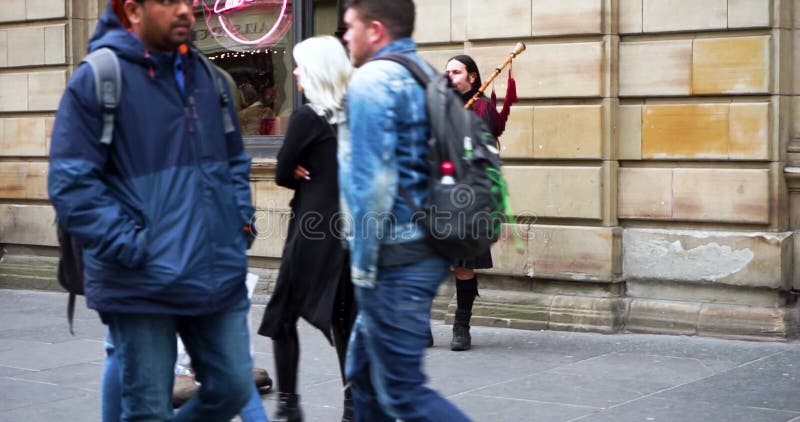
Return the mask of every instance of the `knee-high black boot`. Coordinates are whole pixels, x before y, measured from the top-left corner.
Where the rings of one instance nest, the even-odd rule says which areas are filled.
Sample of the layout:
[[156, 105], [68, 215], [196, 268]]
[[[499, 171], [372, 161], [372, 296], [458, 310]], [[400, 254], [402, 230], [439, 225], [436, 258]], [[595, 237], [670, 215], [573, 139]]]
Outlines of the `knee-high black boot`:
[[299, 342], [296, 324], [292, 323], [283, 327], [279, 336], [273, 339], [273, 348], [278, 380], [278, 399], [277, 408], [274, 415], [270, 420], [274, 422], [303, 422], [303, 417], [299, 402], [299, 396], [296, 391], [299, 356]]
[[452, 351], [464, 351], [471, 349], [470, 321], [475, 297], [478, 293], [477, 277], [467, 280], [456, 280], [457, 302], [457, 306], [453, 328], [453, 338], [450, 345]]

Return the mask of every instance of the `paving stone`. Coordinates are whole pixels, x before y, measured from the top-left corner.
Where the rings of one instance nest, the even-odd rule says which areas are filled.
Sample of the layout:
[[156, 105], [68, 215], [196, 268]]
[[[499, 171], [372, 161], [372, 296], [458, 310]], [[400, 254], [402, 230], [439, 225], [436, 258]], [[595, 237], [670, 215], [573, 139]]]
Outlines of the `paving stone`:
[[78, 388], [100, 392], [100, 388], [103, 366], [93, 363], [83, 363], [81, 364], [60, 367], [34, 372], [28, 372], [24, 374], [14, 376], [15, 379], [34, 382], [49, 383], [64, 387]]
[[[473, 327], [471, 331], [474, 341], [472, 350], [479, 353], [454, 353], [449, 350], [450, 336], [437, 347], [431, 349], [426, 357], [425, 364], [426, 372], [441, 394], [448, 396], [464, 393], [509, 380], [522, 377], [555, 368], [561, 365], [577, 361], [579, 358], [558, 353], [548, 353], [536, 352], [522, 354], [517, 350], [488, 345], [486, 336], [481, 334], [487, 330], [477, 329], [485, 327]], [[481, 368], [480, 375], [465, 368]], [[488, 354], [492, 359], [485, 359]]]
[[605, 408], [671, 387], [700, 379], [714, 374], [713, 370], [694, 359], [675, 358], [667, 356], [613, 353], [584, 360], [571, 365], [564, 365], [523, 379], [484, 389], [478, 390], [477, 393], [530, 400], [571, 404]]
[[27, 370], [23, 369], [10, 367], [0, 366], [0, 377], [13, 377], [30, 373], [34, 373], [34, 371]]
[[[9, 378], [0, 378], [0, 391], [2, 391], [2, 400], [0, 400], [0, 410], [4, 415], [6, 411], [27, 407], [34, 405], [41, 405], [78, 396], [83, 394], [82, 390], [77, 389], [63, 388], [56, 385], [20, 380]], [[11, 420], [45, 420], [47, 419], [8, 419]]]
[[689, 400], [671, 400], [649, 397], [593, 414], [580, 421], [602, 422], [655, 421], [705, 422], [712, 421], [741, 422], [753, 422], [788, 421], [800, 416], [800, 413], [796, 413], [730, 405]]
[[713, 377], [656, 395], [656, 397], [674, 400], [692, 400], [701, 397], [707, 401], [723, 404], [800, 412], [800, 402], [796, 393], [800, 390], [800, 348], [795, 347], [791, 350], [740, 366]]
[[0, 352], [0, 364], [24, 369], [41, 370], [82, 363], [88, 363], [102, 358], [104, 353], [103, 343], [95, 340], [77, 340], [73, 341], [55, 344], [32, 342], [28, 342], [27, 347], [8, 350]]
[[577, 378], [572, 374], [562, 374], [550, 372], [544, 372], [517, 380], [511, 380], [501, 384], [477, 390], [473, 393], [495, 397], [503, 397], [521, 400], [527, 400], [576, 406], [576, 405], [600, 408], [605, 408], [641, 397], [643, 393], [639, 392], [639, 388], [628, 385], [619, 385], [609, 380], [596, 379], [588, 380], [583, 377]]
[[549, 422], [568, 421], [592, 412], [593, 408], [552, 403], [547, 403], [528, 400], [521, 400], [475, 394], [467, 394], [451, 398], [451, 401], [469, 416], [480, 415], [482, 421], [503, 422], [517, 422], [521, 421], [532, 422]]
[[55, 421], [84, 422], [97, 421], [101, 420], [100, 409], [100, 397], [98, 393], [78, 390], [70, 390], [76, 394], [68, 398], [62, 399], [58, 399], [18, 408], [0, 413], [0, 422], [39, 421]]
[[99, 322], [93, 323], [83, 320], [78, 320], [74, 321], [74, 336], [70, 334], [66, 317], [60, 318], [48, 318], [41, 321], [35, 321], [40, 324], [24, 327], [17, 327], [0, 330], [0, 339], [7, 338], [14, 338], [22, 340], [37, 341], [55, 343], [59, 343], [81, 339], [104, 339], [107, 328]]
[[[550, 331], [525, 331], [474, 326], [472, 351], [457, 353], [449, 351], [451, 326], [434, 320], [435, 347], [426, 351], [426, 369], [431, 387], [441, 392], [476, 421], [642, 421], [652, 417], [656, 421], [789, 421], [800, 416], [797, 399], [800, 353], [797, 343], [761, 343], [685, 337], [645, 335], [607, 335]], [[0, 334], [0, 421], [99, 421], [100, 400], [97, 391], [102, 367], [104, 331], [95, 314], [79, 304], [82, 322], [95, 338], [77, 338], [65, 342], [58, 330], [23, 324], [26, 318], [58, 319], [63, 325], [65, 294], [0, 290], [0, 320], [5, 321]], [[341, 417], [341, 386], [334, 350], [320, 332], [302, 321], [299, 325], [301, 352], [299, 388], [307, 421], [334, 421]], [[254, 334], [255, 361], [275, 378], [271, 339]], [[265, 306], [253, 306], [251, 332], [256, 330]], [[268, 413], [274, 414], [276, 393], [261, 396]], [[24, 371], [30, 361], [38, 363], [42, 371]], [[47, 342], [47, 332], [60, 343]], [[266, 303], [266, 297], [258, 297], [257, 303]]]

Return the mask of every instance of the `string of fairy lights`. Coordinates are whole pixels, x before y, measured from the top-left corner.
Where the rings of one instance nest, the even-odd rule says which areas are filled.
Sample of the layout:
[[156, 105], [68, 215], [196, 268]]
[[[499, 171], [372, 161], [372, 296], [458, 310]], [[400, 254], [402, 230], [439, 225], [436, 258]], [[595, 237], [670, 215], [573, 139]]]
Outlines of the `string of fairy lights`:
[[245, 58], [250, 56], [254, 56], [259, 54], [272, 55], [284, 54], [285, 50], [279, 49], [266, 48], [264, 49], [257, 49], [246, 51], [229, 51], [213, 55], [207, 57], [212, 61], [216, 60], [234, 58]]

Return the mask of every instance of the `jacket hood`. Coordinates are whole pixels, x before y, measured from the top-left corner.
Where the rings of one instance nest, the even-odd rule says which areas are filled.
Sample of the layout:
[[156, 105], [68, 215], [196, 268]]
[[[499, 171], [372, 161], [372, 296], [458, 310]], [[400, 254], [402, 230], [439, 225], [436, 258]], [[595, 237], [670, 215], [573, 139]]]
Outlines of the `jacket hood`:
[[173, 52], [157, 52], [149, 51], [146, 45], [131, 31], [125, 27], [113, 8], [114, 0], [108, 2], [106, 9], [97, 23], [96, 29], [87, 46], [87, 52], [90, 53], [98, 49], [105, 47], [113, 49], [119, 57], [144, 66], [157, 69], [172, 63]]

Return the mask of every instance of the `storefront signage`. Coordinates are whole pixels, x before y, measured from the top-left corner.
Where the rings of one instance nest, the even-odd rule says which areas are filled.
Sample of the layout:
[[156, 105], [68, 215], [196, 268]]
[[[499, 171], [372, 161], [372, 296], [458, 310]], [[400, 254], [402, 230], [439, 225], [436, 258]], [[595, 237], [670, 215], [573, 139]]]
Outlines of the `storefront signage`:
[[[282, 37], [291, 26], [291, 15], [289, 11], [289, 0], [216, 0], [211, 12], [218, 21], [222, 30], [229, 39], [241, 45], [254, 46], [268, 45], [273, 44]], [[262, 21], [259, 25], [247, 24], [243, 27], [237, 23], [237, 17], [246, 17], [257, 12], [266, 9], [270, 9], [274, 20], [272, 24]], [[255, 33], [253, 37], [245, 36]]]

